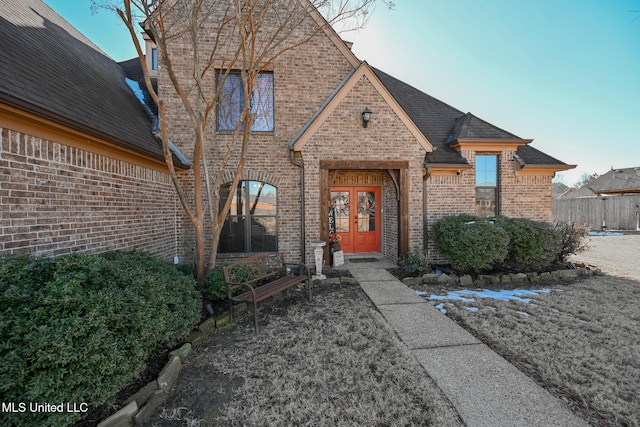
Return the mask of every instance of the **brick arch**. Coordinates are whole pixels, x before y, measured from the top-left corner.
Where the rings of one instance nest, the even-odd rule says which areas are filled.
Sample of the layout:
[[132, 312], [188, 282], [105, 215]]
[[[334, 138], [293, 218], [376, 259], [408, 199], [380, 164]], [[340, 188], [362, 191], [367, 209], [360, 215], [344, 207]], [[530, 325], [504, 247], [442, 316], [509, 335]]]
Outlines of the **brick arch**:
[[[263, 182], [276, 187], [276, 188], [280, 186], [281, 182], [281, 178], [270, 172], [260, 170], [250, 169], [245, 169], [241, 175], [241, 180], [256, 181]], [[232, 182], [234, 178], [234, 172], [224, 172], [222, 179], [222, 185], [227, 184]]]

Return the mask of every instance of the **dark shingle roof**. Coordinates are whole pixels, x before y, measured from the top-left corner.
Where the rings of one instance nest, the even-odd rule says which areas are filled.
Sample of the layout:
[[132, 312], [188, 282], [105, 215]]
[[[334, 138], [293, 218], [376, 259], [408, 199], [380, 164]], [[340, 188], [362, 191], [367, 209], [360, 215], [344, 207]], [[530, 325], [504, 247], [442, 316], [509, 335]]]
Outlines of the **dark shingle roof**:
[[454, 163], [467, 164], [466, 160], [458, 152], [447, 145], [448, 140], [454, 128], [457, 119], [465, 115], [464, 113], [409, 85], [373, 67], [375, 73], [396, 100], [434, 147], [434, 151], [427, 156], [427, 163]]
[[640, 192], [640, 167], [636, 167], [632, 168], [612, 169], [611, 170], [586, 184], [585, 186], [597, 194], [618, 193], [635, 193]]
[[449, 137], [449, 143], [457, 139], [507, 139], [512, 140], [520, 138], [489, 123], [477, 117], [470, 113], [468, 113], [458, 118], [453, 131]]
[[[465, 113], [379, 70], [374, 68], [376, 74], [405, 111], [434, 147], [434, 151], [427, 154], [425, 164], [468, 164], [461, 154], [449, 145], [457, 139], [465, 139], [519, 140], [520, 138], [469, 113]], [[566, 164], [528, 145], [524, 145], [518, 148], [517, 154], [526, 165], [564, 165]]]
[[39, 0], [0, 0], [0, 41], [3, 50], [0, 59], [0, 100], [9, 104], [117, 144], [154, 158], [163, 159], [161, 144], [152, 134], [150, 121], [136, 97], [126, 83], [122, 68], [48, 6]]

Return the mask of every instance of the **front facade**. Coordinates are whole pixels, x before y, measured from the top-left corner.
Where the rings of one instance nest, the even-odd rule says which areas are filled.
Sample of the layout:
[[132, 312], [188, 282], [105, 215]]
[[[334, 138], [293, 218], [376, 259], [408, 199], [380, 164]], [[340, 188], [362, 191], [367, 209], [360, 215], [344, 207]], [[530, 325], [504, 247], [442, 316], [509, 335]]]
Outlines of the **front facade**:
[[[439, 259], [428, 234], [433, 223], [444, 216], [460, 213], [476, 213], [486, 216], [504, 215], [551, 221], [551, 180], [555, 172], [571, 167], [531, 147], [530, 142], [447, 105], [358, 59], [316, 11], [311, 9], [291, 36], [293, 41], [309, 40], [275, 58], [264, 69], [254, 97], [264, 104], [264, 112], [258, 111], [244, 170], [238, 188], [231, 188], [233, 164], [223, 172], [222, 196], [234, 199], [222, 233], [218, 261], [269, 251], [282, 251], [289, 261], [312, 262], [314, 241], [327, 241], [333, 232], [340, 235], [344, 253], [376, 253], [394, 261], [416, 249], [426, 249], [431, 259]], [[12, 125], [5, 117], [2, 122], [3, 212], [3, 252], [34, 247], [26, 251], [45, 254], [77, 250], [98, 251], [136, 246], [168, 259], [177, 255], [181, 262], [191, 262], [195, 256], [193, 230], [180, 208], [163, 165], [159, 142], [151, 137], [152, 125], [142, 112], [129, 112], [127, 120], [134, 120], [149, 137], [123, 138], [105, 131], [86, 132], [79, 139], [54, 137]], [[193, 139], [188, 118], [162, 66], [157, 67], [158, 94], [166, 101], [169, 133], [185, 178], [191, 173], [186, 162], [180, 163], [179, 151], [190, 153]], [[230, 130], [237, 110], [232, 75], [223, 91], [224, 97], [206, 132], [210, 158], [221, 158], [233, 136]], [[31, 164], [41, 164], [31, 157], [42, 144], [52, 149], [46, 160], [56, 179], [49, 181], [30, 172]], [[52, 197], [57, 210], [70, 219], [44, 224], [46, 213], [37, 206], [39, 198]], [[67, 247], [38, 244], [39, 238], [57, 228], [70, 229]], [[111, 75], [122, 81], [125, 73], [135, 80], [135, 62], [124, 65], [125, 71], [108, 68]], [[188, 73], [190, 55], [177, 55], [173, 61], [180, 73]], [[41, 193], [19, 193], [18, 181], [27, 175], [33, 181], [26, 190], [41, 188]], [[28, 222], [18, 229], [20, 217], [4, 207], [15, 200]], [[161, 63], [149, 38], [147, 58], [152, 68]], [[110, 105], [122, 105], [123, 99], [105, 99], [101, 109], [111, 110]], [[184, 53], [190, 46], [176, 40], [171, 48]], [[126, 102], [131, 108], [138, 103], [131, 93]], [[211, 38], [203, 37], [201, 46], [204, 52]], [[126, 93], [120, 81], [116, 93]], [[100, 116], [90, 123], [100, 126]], [[370, 112], [366, 124], [362, 115]], [[39, 9], [41, 2], [30, 0]], [[118, 238], [109, 238], [111, 229]]]
[[[219, 247], [218, 261], [262, 251], [279, 250], [292, 260], [312, 261], [313, 241], [328, 241], [334, 232], [342, 237], [340, 244], [345, 253], [378, 253], [394, 261], [416, 249], [426, 249], [432, 259], [440, 258], [428, 237], [432, 223], [445, 216], [460, 213], [475, 213], [485, 216], [503, 215], [551, 221], [551, 180], [555, 172], [571, 167], [529, 146], [530, 142], [443, 103], [357, 59], [348, 47], [315, 11], [311, 11], [292, 38], [299, 40], [315, 33], [308, 42], [277, 57], [267, 68], [270, 102], [267, 114], [254, 129], [240, 188], [224, 190], [235, 198]], [[160, 68], [158, 78], [161, 96], [170, 100], [171, 138], [182, 151], [189, 151], [190, 134], [179, 131], [188, 128], [186, 117]], [[217, 121], [207, 132], [216, 143], [211, 145], [212, 155], [231, 138], [226, 116], [217, 111]], [[232, 108], [232, 102], [222, 100], [220, 109]], [[371, 114], [366, 126], [362, 119], [365, 111]], [[177, 44], [172, 47], [182, 51], [190, 47]], [[226, 182], [232, 182], [233, 174], [227, 173]], [[186, 240], [183, 249], [188, 251], [190, 244]], [[147, 54], [154, 45], [149, 41]]]

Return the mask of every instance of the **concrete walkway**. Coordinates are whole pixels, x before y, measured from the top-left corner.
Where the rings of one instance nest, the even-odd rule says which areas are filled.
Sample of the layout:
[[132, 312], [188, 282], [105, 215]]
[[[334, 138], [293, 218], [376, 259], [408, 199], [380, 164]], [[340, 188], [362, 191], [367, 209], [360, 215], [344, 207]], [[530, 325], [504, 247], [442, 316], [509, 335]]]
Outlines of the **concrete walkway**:
[[345, 266], [359, 282], [365, 292], [411, 352], [452, 403], [467, 426], [588, 426], [586, 422], [578, 418], [561, 402], [438, 310], [384, 269], [395, 266], [388, 261], [381, 260], [377, 262], [347, 262]]

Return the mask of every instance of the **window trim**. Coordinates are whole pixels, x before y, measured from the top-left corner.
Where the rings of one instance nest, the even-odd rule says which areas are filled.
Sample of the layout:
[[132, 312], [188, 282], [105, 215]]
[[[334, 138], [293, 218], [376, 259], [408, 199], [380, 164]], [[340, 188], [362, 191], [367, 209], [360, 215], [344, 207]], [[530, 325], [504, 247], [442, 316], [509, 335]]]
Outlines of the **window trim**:
[[[262, 120], [253, 120], [251, 133], [268, 134], [273, 134], [275, 131], [275, 76], [273, 70], [263, 70], [258, 73], [257, 77], [264, 75], [270, 75], [271, 77], [269, 95], [271, 99], [268, 101], [271, 111], [270, 116], [264, 115]], [[231, 133], [235, 131], [235, 122], [233, 122], [233, 127], [223, 129], [220, 126], [223, 120], [220, 120], [221, 108], [223, 101], [223, 88], [220, 92], [221, 99], [216, 107], [216, 131], [220, 133]], [[225, 84], [227, 83], [232, 76], [240, 76], [241, 70], [230, 70], [226, 77]], [[265, 130], [258, 129], [254, 129], [255, 124], [261, 121], [266, 122], [270, 128]], [[216, 73], [216, 84], [219, 84], [221, 79], [226, 71], [218, 69]], [[241, 106], [244, 102], [244, 96], [242, 95], [239, 100]], [[253, 99], [257, 84], [256, 84], [250, 98]], [[240, 106], [240, 112], [244, 107]], [[242, 125], [240, 129], [244, 129]], [[257, 113], [255, 118], [258, 118]], [[243, 90], [242, 86], [240, 89]]]
[[[479, 215], [478, 206], [478, 189], [494, 189], [495, 209], [492, 216], [488, 217], [495, 217], [499, 216], [500, 209], [501, 205], [500, 200], [500, 163], [501, 155], [496, 153], [476, 153], [475, 158], [475, 194], [476, 214]], [[495, 186], [482, 186], [478, 185], [478, 157], [491, 157], [495, 158]]]

